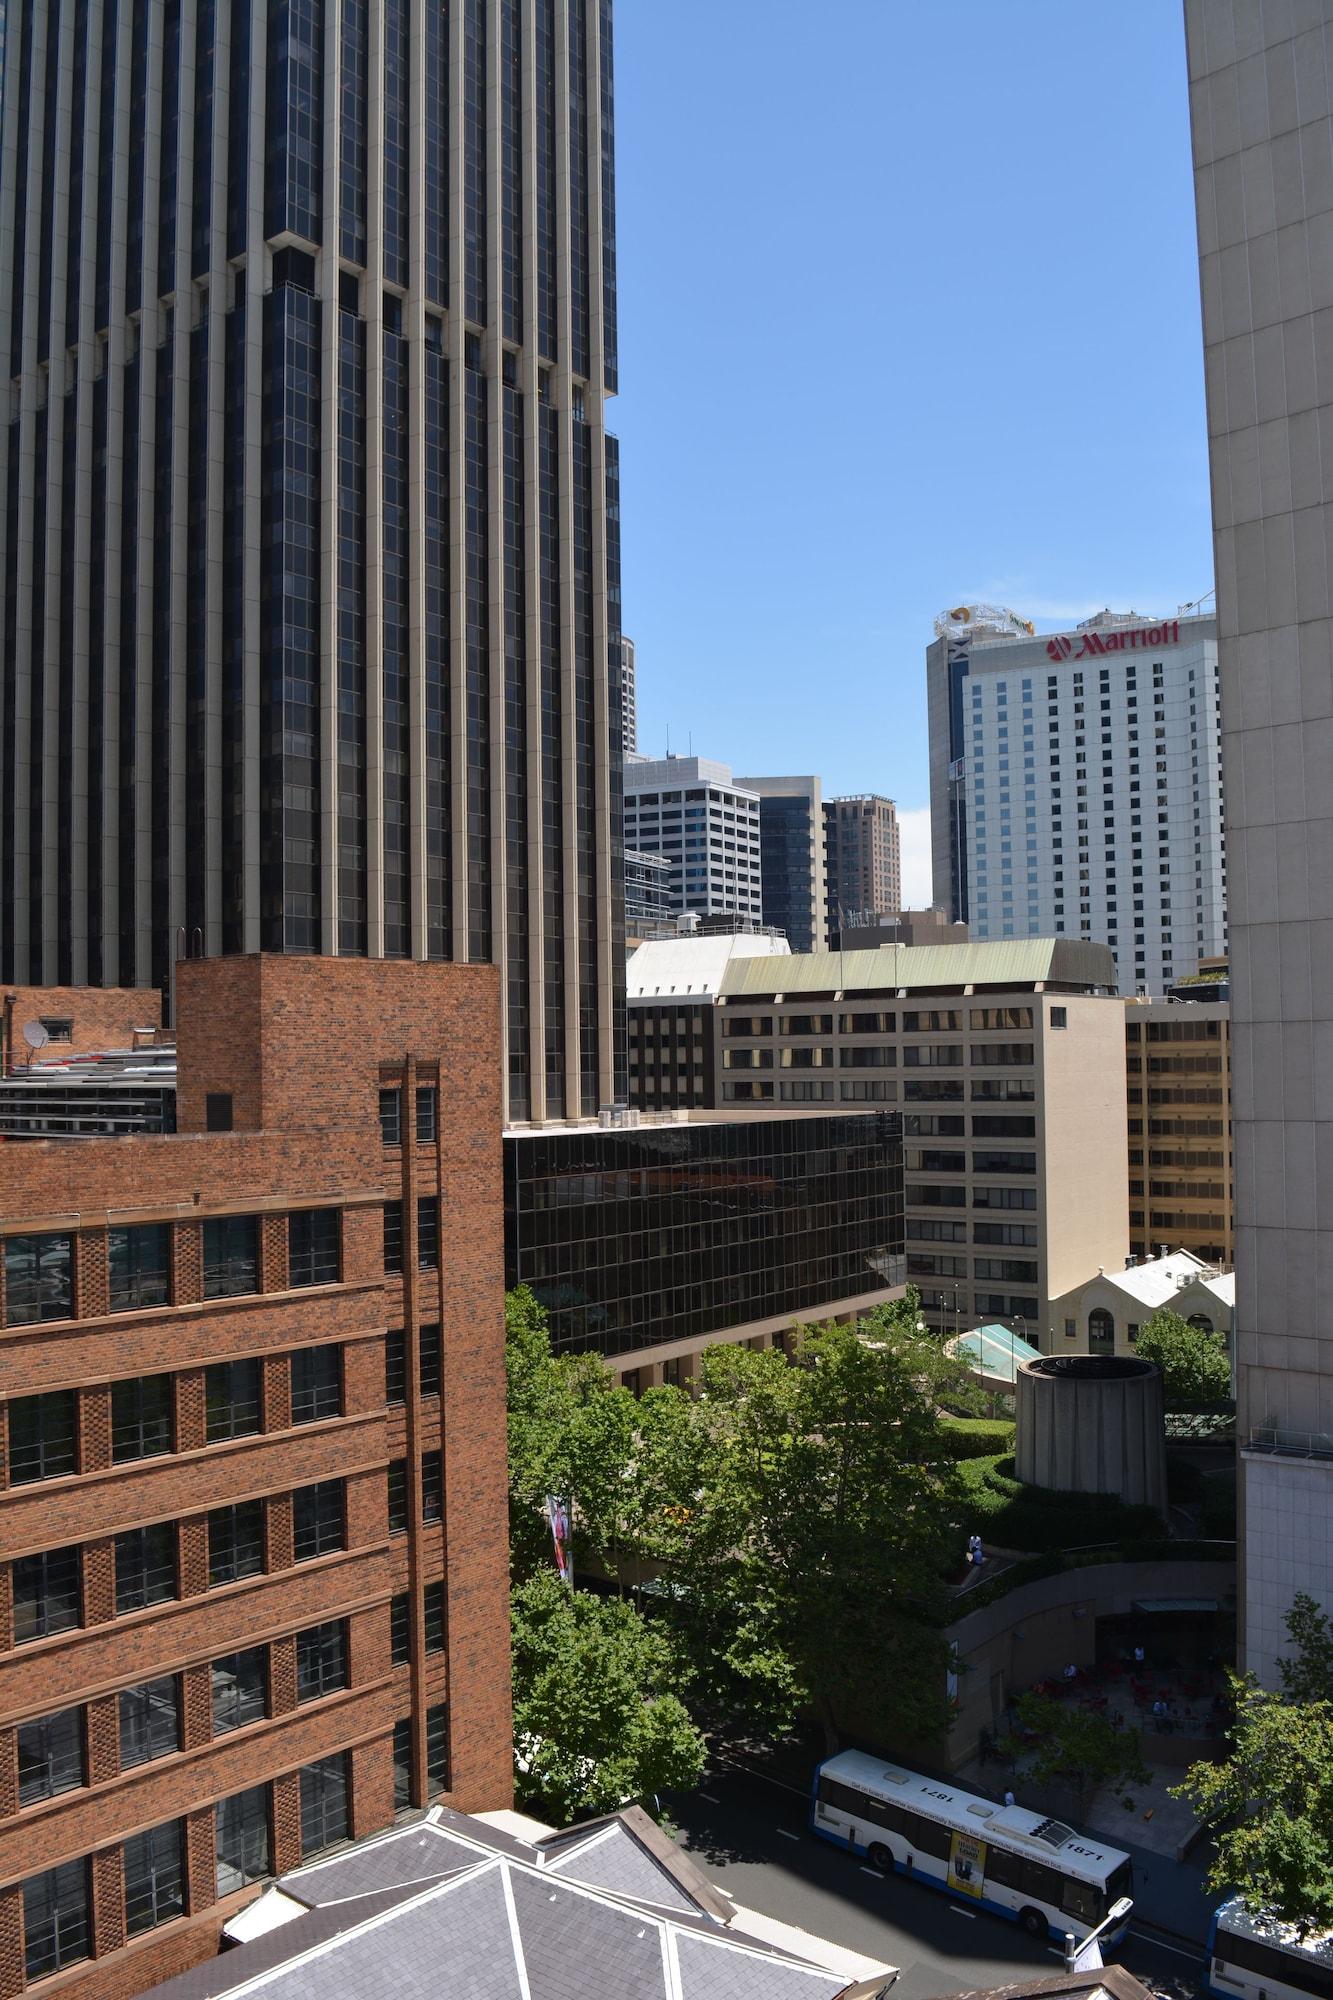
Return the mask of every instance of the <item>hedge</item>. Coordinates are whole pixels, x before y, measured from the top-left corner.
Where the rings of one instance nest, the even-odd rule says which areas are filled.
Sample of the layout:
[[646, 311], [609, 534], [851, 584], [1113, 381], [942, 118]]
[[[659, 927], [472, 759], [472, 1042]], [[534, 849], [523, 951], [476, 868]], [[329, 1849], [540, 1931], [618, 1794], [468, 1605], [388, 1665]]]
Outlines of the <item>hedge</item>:
[[954, 1460], [968, 1460], [998, 1456], [1013, 1449], [1015, 1429], [1013, 1420], [943, 1417], [940, 1421], [943, 1447]]
[[960, 1476], [966, 1488], [972, 1519], [963, 1525], [999, 1547], [1034, 1552], [1057, 1552], [1083, 1544], [1104, 1543], [1108, 1536], [1122, 1541], [1161, 1535], [1163, 1521], [1152, 1507], [1124, 1505], [1115, 1495], [1041, 1488], [1024, 1484], [1015, 1477], [1012, 1455], [971, 1459], [960, 1467]]

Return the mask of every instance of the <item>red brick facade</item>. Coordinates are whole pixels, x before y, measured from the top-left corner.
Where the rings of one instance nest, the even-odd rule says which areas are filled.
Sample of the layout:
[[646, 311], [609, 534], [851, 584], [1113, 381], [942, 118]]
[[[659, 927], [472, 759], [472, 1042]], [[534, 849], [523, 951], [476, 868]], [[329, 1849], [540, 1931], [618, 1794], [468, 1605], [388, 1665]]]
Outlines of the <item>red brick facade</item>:
[[[395, 1808], [394, 1722], [411, 1718], [411, 1800], [440, 1796], [468, 1811], [510, 1800], [499, 990], [493, 967], [255, 956], [183, 963], [178, 972], [178, 1132], [173, 1135], [6, 1145], [0, 1155], [0, 1477], [0, 2000], [30, 1989], [104, 2000], [136, 1993], [214, 1950], [219, 1924], [251, 1890], [216, 1896], [215, 1802], [264, 1785], [273, 1869], [302, 1859], [302, 1767], [347, 1753], [349, 1829], [359, 1837], [391, 1821]], [[28, 1981], [23, 1884], [68, 1861], [86, 1862], [87, 1958]], [[185, 1910], [127, 1939], [125, 1841], [171, 1822], [181, 1823]], [[112, 1311], [113, 1232], [152, 1222], [170, 1227], [170, 1304]], [[177, 1677], [179, 1747], [121, 1769], [121, 1691], [169, 1674]], [[12, 1324], [14, 1314], [48, 1310], [4, 1293], [11, 1248], [17, 1274], [35, 1236], [64, 1271], [62, 1238], [72, 1239], [73, 1316]], [[267, 1714], [215, 1734], [212, 1662], [258, 1647], [266, 1660]], [[289, 1217], [308, 1209], [340, 1211], [338, 1282], [295, 1284], [288, 1265]], [[74, 1707], [81, 1711], [85, 1783], [42, 1797], [32, 1724]], [[134, 1530], [163, 1528], [176, 1570], [171, 1597], [117, 1612], [118, 1560], [128, 1573]], [[130, 1380], [170, 1375], [171, 1449], [134, 1457], [117, 1423]], [[304, 1421], [292, 1401], [292, 1356], [333, 1346], [340, 1351], [341, 1413]], [[236, 1581], [210, 1582], [210, 1509], [262, 1524], [262, 1564]], [[301, 1702], [297, 1634], [329, 1620], [343, 1621], [345, 1684]], [[29, 1558], [76, 1549], [78, 1624], [30, 1637], [45, 1574]], [[253, 1247], [253, 1289], [205, 1299], [206, 1269], [227, 1216]], [[248, 1363], [259, 1430], [208, 1439], [226, 1362]], [[301, 1547], [303, 1489], [340, 1482], [344, 1546]], [[32, 1427], [38, 1410], [57, 1410], [72, 1442], [52, 1476], [32, 1477]], [[442, 1326], [441, 1394], [421, 1393], [419, 1327]], [[386, 1400], [386, 1332], [404, 1329], [405, 1401]], [[416, 1203], [438, 1201], [438, 1257], [419, 1269]], [[441, 1453], [442, 1519], [423, 1521], [422, 1456]], [[385, 1273], [385, 1203], [402, 1202], [403, 1274]], [[422, 1593], [444, 1578], [444, 1645], [427, 1648]], [[402, 1089], [401, 1145], [381, 1142], [380, 1090]], [[408, 1531], [390, 1532], [389, 1465], [403, 1459]], [[407, 1659], [392, 1664], [390, 1600], [409, 1594]], [[416, 1140], [416, 1090], [435, 1090], [433, 1137]], [[230, 1095], [232, 1130], [206, 1130], [209, 1098]], [[427, 1710], [434, 1712], [433, 1770], [427, 1775]]]
[[[6, 987], [0, 990], [0, 1052], [6, 1048], [12, 1027], [12, 1062], [22, 1067], [31, 1058], [37, 1061], [132, 1048], [135, 1031], [161, 1027], [161, 993], [155, 988], [108, 988]], [[25, 1025], [39, 1021], [69, 1024], [68, 1037], [57, 1030], [49, 1045], [32, 1053], [22, 1036]]]

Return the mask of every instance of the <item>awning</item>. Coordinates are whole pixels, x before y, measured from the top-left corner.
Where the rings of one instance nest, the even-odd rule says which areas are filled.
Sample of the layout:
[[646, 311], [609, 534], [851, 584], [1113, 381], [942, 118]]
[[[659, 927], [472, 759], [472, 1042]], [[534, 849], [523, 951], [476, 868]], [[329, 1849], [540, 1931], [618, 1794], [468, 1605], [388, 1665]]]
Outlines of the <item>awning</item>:
[[1133, 1600], [1133, 1608], [1135, 1612], [1146, 1614], [1157, 1613], [1214, 1613], [1220, 1608], [1216, 1599], [1176, 1597]]

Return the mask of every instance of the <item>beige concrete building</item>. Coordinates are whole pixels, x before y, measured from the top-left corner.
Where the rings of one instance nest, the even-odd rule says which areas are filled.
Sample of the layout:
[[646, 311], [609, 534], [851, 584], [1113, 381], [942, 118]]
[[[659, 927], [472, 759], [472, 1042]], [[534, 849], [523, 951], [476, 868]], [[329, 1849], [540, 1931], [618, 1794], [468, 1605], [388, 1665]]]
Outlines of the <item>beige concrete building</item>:
[[1330, 585], [1333, 526], [1325, 442], [1333, 419], [1333, 143], [1330, 132], [1333, 14], [1326, 0], [1185, 0], [1211, 458], [1229, 867], [1236, 1198], [1237, 1321], [1243, 1570], [1242, 1664], [1272, 1684], [1289, 1605], [1298, 1590], [1333, 1608], [1333, 1290], [1329, 1282], [1333, 1227], [1333, 627]]
[[1163, 1245], [1192, 1252], [1204, 1263], [1230, 1269], [1234, 1258], [1230, 1037], [1230, 1011], [1228, 1002], [1194, 1003], [1173, 999], [1128, 1001], [1126, 1030], [1130, 1251], [1141, 1260], [1158, 1253]]
[[1229, 1271], [1220, 1271], [1186, 1251], [1176, 1251], [1116, 1270], [1102, 1270], [1055, 1303], [1055, 1322], [1060, 1331], [1055, 1352], [1100, 1355], [1133, 1355], [1142, 1325], [1159, 1310], [1170, 1310], [1206, 1331], [1231, 1334], [1235, 1303], [1235, 1275]]
[[1128, 1255], [1123, 1005], [1114, 996], [1114, 963], [1106, 947], [1072, 939], [1022, 940], [731, 961], [722, 978], [718, 1008], [717, 1082], [721, 1106], [872, 1104], [901, 1108], [904, 1120], [906, 1241], [909, 1279], [919, 1287], [930, 1323], [954, 1331], [985, 1321], [1005, 1321], [1047, 1351], [1061, 1347], [1052, 1305], [1099, 1267], [1120, 1268]]
[[894, 801], [878, 794], [844, 796], [827, 801], [824, 807], [827, 862], [827, 900], [829, 929], [838, 929], [848, 921], [869, 922], [876, 914], [899, 910], [901, 903], [900, 837]]

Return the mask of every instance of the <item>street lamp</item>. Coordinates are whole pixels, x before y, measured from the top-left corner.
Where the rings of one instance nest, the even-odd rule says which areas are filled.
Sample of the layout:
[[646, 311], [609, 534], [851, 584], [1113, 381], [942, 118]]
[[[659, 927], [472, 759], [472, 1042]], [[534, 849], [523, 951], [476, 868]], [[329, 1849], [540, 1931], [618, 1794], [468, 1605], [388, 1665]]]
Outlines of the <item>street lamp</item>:
[[1066, 1972], [1079, 1972], [1101, 1968], [1103, 1964], [1099, 1941], [1107, 1931], [1123, 1929], [1134, 1906], [1131, 1898], [1120, 1897], [1111, 1907], [1103, 1921], [1080, 1941], [1076, 1941], [1072, 1933], [1065, 1933], [1064, 1946], [1064, 1963]]

